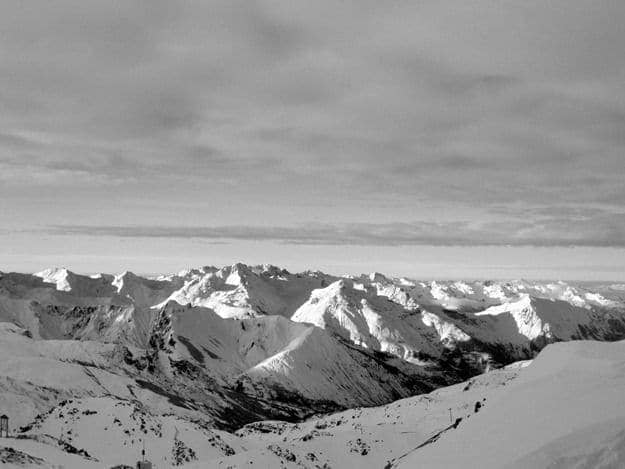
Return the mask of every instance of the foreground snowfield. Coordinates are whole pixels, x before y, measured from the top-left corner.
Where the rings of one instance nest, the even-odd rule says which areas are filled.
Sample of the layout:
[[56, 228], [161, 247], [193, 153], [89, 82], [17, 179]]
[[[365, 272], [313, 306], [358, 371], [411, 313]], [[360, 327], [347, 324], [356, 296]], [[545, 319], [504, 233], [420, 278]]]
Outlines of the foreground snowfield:
[[[195, 449], [197, 460], [181, 467], [264, 467], [353, 467], [370, 468], [397, 467], [462, 468], [621, 468], [625, 461], [625, 341], [610, 343], [580, 341], [550, 345], [528, 366], [497, 370], [475, 377], [469, 381], [380, 407], [354, 409], [294, 424], [276, 421], [248, 425], [234, 435], [207, 429], [192, 428], [173, 417], [150, 418], [127, 401], [110, 402], [105, 399], [89, 399], [65, 405], [38, 424], [37, 432], [52, 433], [63, 426], [62, 412], [70, 413], [70, 429], [81, 434], [74, 441], [98, 458], [98, 462], [62, 452], [53, 445], [29, 440], [3, 440], [3, 444], [51, 464], [62, 464], [66, 467], [107, 467], [137, 455], [141, 445], [129, 444], [135, 433], [152, 436], [147, 445], [148, 453], [160, 468], [172, 465], [170, 442], [177, 438], [185, 438]], [[123, 428], [130, 433], [108, 430], [106, 426]], [[190, 451], [186, 442], [181, 451]]]
[[460, 384], [440, 389], [429, 394], [402, 400], [382, 407], [352, 410], [294, 425], [276, 422], [267, 422], [251, 425], [237, 432], [248, 450], [210, 463], [198, 463], [189, 467], [321, 467], [325, 464], [331, 467], [381, 468], [385, 467], [464, 468], [625, 468], [625, 341], [610, 343], [580, 341], [549, 345], [529, 366], [492, 371]]
[[464, 467], [554, 468], [587, 467], [625, 467], [625, 342], [605, 343], [583, 341], [551, 345], [507, 387], [493, 394], [485, 408], [473, 417], [462, 422], [455, 431], [449, 433], [438, 442], [413, 453], [405, 458], [400, 467], [461, 467], [464, 460]]
[[319, 272], [290, 273], [277, 267], [236, 265], [221, 268], [205, 267], [150, 279], [132, 274], [86, 276], [55, 268], [36, 274], [0, 274], [0, 413], [9, 414], [13, 438], [0, 441], [0, 461], [12, 467], [110, 467], [121, 464], [135, 465], [143, 444], [156, 467], [623, 467], [625, 353], [623, 342], [597, 342], [625, 340], [625, 285], [569, 284], [562, 282], [421, 282], [376, 274], [340, 278]]

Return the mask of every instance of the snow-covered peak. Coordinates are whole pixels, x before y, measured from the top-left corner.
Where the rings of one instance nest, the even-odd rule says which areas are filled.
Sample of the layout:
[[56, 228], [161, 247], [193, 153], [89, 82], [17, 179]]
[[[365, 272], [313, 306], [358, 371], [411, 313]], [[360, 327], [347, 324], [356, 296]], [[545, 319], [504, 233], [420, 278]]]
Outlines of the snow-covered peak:
[[475, 315], [477, 316], [498, 316], [502, 314], [510, 314], [516, 323], [518, 332], [532, 341], [540, 336], [551, 338], [550, 325], [544, 322], [538, 314], [533, 306], [531, 297], [527, 294], [522, 294], [517, 301], [491, 307]]
[[257, 269], [259, 274], [263, 274], [272, 277], [279, 277], [284, 278], [290, 274], [288, 270], [281, 268], [272, 264], [263, 264], [257, 267]]
[[[611, 326], [593, 312], [569, 302], [552, 298], [548, 299], [534, 297], [522, 292], [517, 300], [490, 307], [483, 311], [475, 314], [479, 317], [495, 316], [500, 318], [496, 323], [496, 334], [500, 340], [508, 340], [514, 343], [514, 333], [519, 334], [532, 341], [539, 339], [554, 340], [568, 340], [578, 337], [600, 335], [602, 330], [608, 333]], [[504, 326], [506, 320], [504, 316], [508, 316], [513, 319], [517, 327], [516, 331], [509, 329], [505, 333]]]
[[112, 286], [116, 287], [118, 293], [120, 293], [122, 289], [126, 286], [131, 282], [137, 282], [140, 278], [130, 271], [125, 271], [120, 274], [115, 276], [112, 282]]
[[246, 265], [242, 263], [237, 263], [232, 265], [229, 269], [224, 269], [224, 274], [227, 275], [224, 282], [228, 285], [237, 286], [245, 285], [249, 276], [255, 275], [251, 268]]
[[72, 287], [70, 283], [70, 277], [74, 274], [67, 269], [63, 267], [52, 267], [36, 273], [33, 275], [42, 279], [46, 283], [56, 284], [56, 289], [60, 291], [71, 291]]
[[371, 272], [368, 277], [371, 282], [386, 282], [388, 281], [387, 277], [382, 274], [383, 273], [375, 272]]
[[388, 296], [378, 295], [376, 290], [358, 288], [360, 284], [347, 279], [340, 279], [327, 287], [313, 291], [309, 300], [298, 309], [292, 317], [293, 321], [309, 323], [332, 332], [362, 347], [386, 352], [409, 361], [418, 361], [417, 357], [421, 355], [437, 356], [441, 354], [444, 347], [452, 345], [458, 341], [465, 341], [470, 338], [453, 324], [431, 313], [408, 307], [391, 300]]
[[484, 294], [490, 298], [504, 301], [508, 298], [501, 284], [493, 282], [486, 282], [483, 287]]
[[524, 293], [520, 295], [516, 301], [506, 302], [496, 306], [492, 306], [485, 310], [475, 314], [479, 316], [482, 315], [500, 315], [498, 314], [513, 312], [532, 307], [532, 299], [529, 294]]

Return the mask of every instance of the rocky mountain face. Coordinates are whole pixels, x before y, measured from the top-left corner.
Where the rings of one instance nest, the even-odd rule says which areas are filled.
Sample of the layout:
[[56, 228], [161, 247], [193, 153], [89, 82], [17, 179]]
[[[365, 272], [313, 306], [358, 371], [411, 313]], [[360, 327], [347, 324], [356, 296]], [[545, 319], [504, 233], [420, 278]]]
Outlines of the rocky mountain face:
[[[186, 422], [189, 437], [177, 434], [175, 449], [181, 464], [198, 458], [196, 438], [214, 439], [216, 451], [228, 451], [228, 432], [259, 420], [298, 421], [310, 415], [358, 407], [382, 405], [458, 382], [517, 361], [531, 359], [549, 343], [582, 339], [613, 341], [625, 338], [625, 285], [568, 284], [561, 282], [421, 282], [403, 278], [390, 278], [378, 273], [356, 277], [338, 277], [318, 272], [291, 273], [278, 267], [237, 264], [221, 268], [205, 267], [150, 279], [128, 272], [118, 275], [79, 275], [64, 269], [50, 269], [33, 275], [13, 273], [0, 274], [0, 352], [4, 358], [0, 365], [0, 410], [11, 409], [13, 428], [23, 427], [23, 435], [48, 435], [61, 452], [65, 451], [59, 441], [85, 448], [83, 441], [52, 434], [42, 422], [54, 414], [56, 421], [69, 418], [61, 408], [71, 401], [77, 413], [127, 421], [122, 426], [101, 421], [102, 428], [128, 430], [132, 419], [136, 434], [111, 440], [132, 447], [146, 435], [139, 416], [156, 428], [183, 427], [164, 422], [165, 415]], [[166, 451], [160, 458], [173, 457]]]

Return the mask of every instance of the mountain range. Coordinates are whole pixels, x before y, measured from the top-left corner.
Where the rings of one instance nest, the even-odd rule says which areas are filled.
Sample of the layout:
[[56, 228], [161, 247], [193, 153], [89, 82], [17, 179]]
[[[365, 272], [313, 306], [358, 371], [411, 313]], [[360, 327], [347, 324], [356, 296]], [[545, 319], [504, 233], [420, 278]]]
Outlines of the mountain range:
[[[385, 427], [393, 418], [406, 432], [412, 420], [419, 423], [419, 437], [467, 434], [465, 421], [441, 433], [448, 408], [456, 415], [488, 415], [490, 404], [470, 413], [467, 409], [483, 398], [502, 395], [506, 383], [524, 383], [538, 366], [523, 367], [546, 347], [535, 363], [554, 361], [546, 367], [561, 373], [574, 365], [561, 357], [565, 350], [582, 355], [580, 347], [602, 354], [595, 342], [625, 340], [625, 285], [526, 281], [421, 281], [379, 274], [339, 277], [316, 271], [293, 273], [272, 265], [250, 266], [241, 263], [220, 268], [208, 266], [150, 278], [131, 273], [80, 275], [63, 268], [51, 268], [35, 274], [0, 273], [0, 411], [9, 415], [15, 443], [0, 451], [0, 460], [18, 466], [109, 467], [136, 462], [144, 443], [157, 467], [184, 465], [203, 467], [218, 460], [237, 468], [253, 460], [296, 467], [342, 467], [360, 459], [370, 467], [392, 467], [413, 461], [431, 467], [454, 467], [443, 446], [427, 444], [427, 451], [398, 454], [417, 438], [402, 438]], [[340, 447], [323, 452], [322, 445], [332, 449], [337, 427], [349, 421], [349, 431]], [[370, 428], [367, 437], [353, 437], [383, 415], [386, 422], [377, 433]], [[607, 348], [610, 361], [620, 345], [620, 341]], [[397, 437], [393, 450], [379, 442]], [[502, 424], [491, 416], [490, 432]], [[301, 452], [314, 441], [319, 443], [314, 451]], [[416, 408], [404, 415], [401, 402]], [[544, 393], [550, 392], [542, 374]], [[482, 386], [484, 395], [472, 391]]]

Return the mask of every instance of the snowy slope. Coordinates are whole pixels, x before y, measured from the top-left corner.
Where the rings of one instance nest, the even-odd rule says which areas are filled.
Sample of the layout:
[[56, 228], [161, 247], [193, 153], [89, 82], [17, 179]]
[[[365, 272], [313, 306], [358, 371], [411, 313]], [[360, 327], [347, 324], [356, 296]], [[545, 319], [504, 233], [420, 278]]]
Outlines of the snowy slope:
[[170, 411], [174, 408], [165, 398], [139, 386], [131, 376], [132, 369], [125, 362], [134, 353], [128, 349], [92, 341], [56, 341], [52, 340], [40, 341], [31, 339], [22, 328], [6, 323], [0, 323], [0, 353], [4, 357], [0, 364], [0, 408], [11, 415], [11, 424], [15, 428], [26, 425], [38, 414], [48, 410], [64, 400], [74, 397], [109, 395], [124, 399], [136, 397], [150, 403], [156, 408]]
[[[387, 278], [377, 274], [356, 279], [340, 279], [324, 289], [313, 290], [309, 300], [298, 309], [292, 317], [293, 321], [310, 323], [330, 331], [363, 347], [388, 352], [405, 360], [421, 363], [428, 358], [440, 358], [451, 352], [457, 355], [470, 354], [482, 356], [479, 360], [499, 366], [521, 359], [530, 358], [548, 342], [586, 338], [613, 340], [625, 337], [625, 308], [582, 307], [560, 299], [532, 297], [527, 293], [509, 292], [513, 299], [474, 312], [465, 305], [462, 311], [448, 309], [450, 293], [471, 296], [473, 304], [479, 300], [476, 294], [478, 287], [459, 282], [444, 287], [434, 281], [430, 285], [430, 294], [422, 306], [406, 290], [406, 284], [391, 287]], [[441, 300], [442, 304], [433, 303], [435, 297]]]
[[[370, 349], [388, 352], [406, 360], [418, 361], [417, 357], [420, 351], [434, 357], [441, 354], [442, 348], [440, 330], [434, 324], [435, 319], [424, 318], [418, 310], [406, 308], [384, 297], [358, 288], [358, 284], [346, 279], [341, 279], [325, 288], [313, 291], [309, 300], [298, 309], [292, 317], [292, 321], [309, 323], [332, 332], [360, 346]], [[462, 333], [458, 331], [458, 336], [462, 338]]]
[[[466, 382], [378, 407], [353, 409], [293, 424], [279, 421], [267, 421], [250, 424], [233, 434], [212, 430], [176, 416], [156, 416], [135, 401], [107, 397], [70, 400], [39, 418], [25, 434], [38, 440], [4, 440], [4, 444], [40, 458], [59, 461], [58, 437], [102, 463], [131, 463], [137, 459], [144, 438], [148, 454], [158, 467], [170, 467], [174, 454], [183, 455], [177, 459], [187, 468], [232, 467], [273, 467], [296, 468], [343, 467], [379, 468], [383, 467], [484, 468], [622, 467], [625, 462], [625, 408], [621, 397], [625, 394], [625, 341], [612, 343], [578, 341], [549, 345], [534, 361], [477, 376]], [[65, 467], [92, 467], [87, 460], [83, 466], [74, 466], [76, 455], [66, 454]]]
[[211, 308], [219, 315], [226, 318], [242, 318], [268, 314], [290, 316], [308, 297], [311, 291], [328, 283], [332, 277], [319, 273], [310, 272], [299, 274], [292, 274], [283, 269], [268, 265], [252, 267], [240, 263], [218, 269], [212, 268], [182, 273], [187, 279], [182, 287], [168, 298], [182, 304], [189, 304]]
[[[177, 368], [166, 356], [162, 357], [170, 374], [164, 373], [157, 356], [152, 356], [144, 350], [116, 344], [105, 344], [94, 341], [56, 340], [32, 340], [24, 329], [8, 323], [0, 323], [0, 352], [4, 357], [0, 365], [0, 412], [10, 413], [13, 429], [27, 424], [37, 415], [53, 408], [63, 400], [93, 396], [109, 396], [121, 399], [139, 399], [154, 413], [172, 413], [223, 426], [231, 425], [238, 421], [243, 423], [272, 416], [286, 418], [298, 415], [304, 410], [285, 403], [260, 402], [249, 396], [233, 392], [215, 382], [207, 372], [206, 380], [196, 380], [197, 376], [185, 374], [190, 369], [183, 363]], [[237, 419], [227, 418], [228, 412], [236, 412]]]
[[623, 467], [625, 463], [625, 407], [622, 402], [625, 391], [625, 343], [572, 342], [551, 345], [501, 393], [491, 400], [475, 418], [462, 422], [456, 430], [447, 434], [437, 442], [411, 454], [399, 467], [420, 467], [443, 468], [456, 467], [481, 468], [612, 467]]
[[236, 437], [225, 432], [210, 429], [174, 415], [154, 415], [138, 401], [117, 399], [106, 397], [65, 400], [51, 412], [42, 416], [22, 435], [43, 440], [42, 436], [49, 436], [70, 444], [76, 448], [83, 449], [92, 457], [108, 467], [118, 464], [126, 464], [140, 459], [141, 451], [144, 445], [148, 456], [158, 467], [174, 466], [194, 460], [201, 460], [205, 461], [232, 454], [241, 449]]
[[161, 280], [144, 278], [136, 275], [131, 272], [127, 271], [113, 278], [111, 285], [116, 288], [116, 293], [119, 297], [127, 299], [135, 305], [140, 307], [151, 306], [161, 302], [171, 295], [174, 291], [182, 286], [183, 280], [177, 277], [170, 280]]
[[[122, 316], [126, 318], [136, 310], [141, 311], [168, 296], [175, 288], [176, 282], [158, 282], [138, 277], [128, 273], [116, 277], [111, 275], [86, 276], [78, 275], [64, 269], [49, 269], [34, 275], [16, 274], [12, 273], [0, 275], [0, 321], [13, 322], [28, 329], [34, 338], [51, 339], [90, 338], [108, 340], [115, 340], [117, 334], [111, 330], [111, 325], [120, 323]], [[131, 336], [125, 326], [123, 331], [117, 331], [123, 336]]]
[[56, 469], [60, 468], [75, 469], [101, 469], [103, 465], [99, 462], [85, 457], [81, 455], [72, 453], [59, 446], [30, 439], [4, 439], [0, 445], [0, 460], [2, 467], [7, 469], [26, 468]]
[[593, 467], [619, 468], [625, 466], [625, 408], [622, 397], [625, 393], [625, 342], [607, 343], [579, 341], [549, 345], [533, 362], [480, 375], [466, 382], [376, 408], [355, 409], [295, 424], [280, 422], [261, 422], [249, 425], [237, 432], [246, 450], [202, 466], [192, 463], [189, 467], [284, 467], [350, 467], [373, 468], [392, 467], [463, 468], [546, 468]]
[[325, 401], [347, 407], [378, 404], [415, 393], [430, 386], [425, 372], [421, 368], [405, 366], [393, 367], [392, 362], [388, 361], [382, 365], [373, 357], [346, 347], [334, 338], [318, 328], [309, 327], [304, 333], [293, 340], [281, 351], [258, 364], [244, 373], [254, 383], [265, 383], [268, 388], [278, 387], [277, 397], [284, 391], [291, 392], [295, 390], [303, 397], [312, 401]]
[[265, 316], [241, 320], [225, 319], [208, 309], [183, 306], [171, 301], [161, 309], [158, 321], [161, 326], [157, 341], [174, 363], [189, 362], [223, 384], [235, 387], [251, 395], [271, 399], [289, 396], [310, 401], [306, 405], [314, 407], [314, 403], [344, 406], [371, 405], [389, 401], [399, 396], [405, 396], [430, 386], [429, 373], [421, 367], [399, 362], [389, 357], [377, 357], [347, 345], [322, 329], [289, 320], [280, 316]]
[[469, 382], [438, 390], [431, 393], [397, 401], [391, 404], [379, 407], [354, 409], [294, 424], [282, 422], [260, 422], [246, 426], [237, 432], [248, 451], [218, 460], [208, 467], [232, 466], [236, 468], [249, 467], [250, 461], [255, 465], [278, 452], [295, 456], [294, 463], [281, 458], [286, 467], [315, 467], [327, 464], [331, 467], [345, 467], [382, 468], [390, 461], [400, 457], [418, 445], [450, 426], [450, 407], [454, 421], [458, 416], [474, 414], [475, 402], [485, 406], [492, 395], [505, 386], [518, 375], [518, 370], [499, 370], [474, 378]]
[[[518, 333], [531, 341], [541, 337], [549, 339], [569, 340], [581, 332], [579, 326], [591, 327], [593, 316], [586, 309], [558, 300], [547, 300], [531, 297], [527, 294], [522, 294], [519, 300], [491, 307], [474, 315], [483, 318], [491, 318], [501, 320], [495, 321], [498, 326], [508, 318], [513, 318]], [[501, 340], [505, 339], [505, 331], [500, 328], [495, 331], [495, 336]], [[508, 339], [512, 341], [513, 337]]]
[[[42, 414], [25, 430], [15, 434], [20, 439], [4, 439], [1, 444], [29, 455], [34, 459], [42, 459], [47, 464], [61, 465], [68, 468], [99, 467], [110, 467], [120, 464], [134, 465], [134, 461], [141, 460], [141, 452], [144, 447], [147, 457], [158, 467], [174, 467], [193, 461], [209, 461], [241, 451], [240, 440], [232, 435], [171, 414], [155, 415], [137, 400], [118, 399], [111, 396], [65, 400], [49, 412]], [[21, 466], [31, 467], [33, 460]]]
[[429, 389], [446, 381], [440, 375], [435, 377], [421, 368], [386, 357], [379, 357], [351, 347], [322, 330], [278, 316], [269, 316], [242, 320], [224, 319], [207, 309], [182, 306], [172, 302], [160, 310], [147, 310], [153, 315], [145, 338], [146, 348], [134, 347], [125, 341], [113, 343], [89, 340], [35, 340], [27, 330], [10, 323], [0, 323], [0, 352], [5, 358], [0, 365], [0, 407], [13, 410], [12, 423], [17, 426], [24, 425], [36, 415], [71, 397], [110, 395], [123, 399], [140, 398], [148, 401], [152, 410], [174, 412], [180, 415], [201, 412], [196, 416], [226, 427], [268, 417], [299, 418], [312, 412], [351, 406], [379, 404]]

